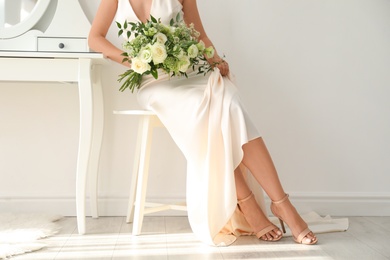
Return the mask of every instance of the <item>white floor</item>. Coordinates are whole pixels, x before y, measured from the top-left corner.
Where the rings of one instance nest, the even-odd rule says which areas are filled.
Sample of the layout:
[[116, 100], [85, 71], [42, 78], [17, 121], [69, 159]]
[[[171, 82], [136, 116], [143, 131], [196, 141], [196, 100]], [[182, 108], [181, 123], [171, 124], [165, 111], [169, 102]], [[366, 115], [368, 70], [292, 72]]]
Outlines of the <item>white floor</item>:
[[319, 234], [319, 244], [314, 246], [307, 246], [294, 243], [289, 236], [276, 243], [260, 241], [254, 237], [241, 237], [231, 247], [211, 247], [198, 242], [192, 233], [186, 217], [145, 217], [142, 236], [132, 237], [131, 232], [131, 224], [126, 224], [124, 217], [102, 217], [98, 219], [87, 219], [87, 225], [88, 235], [79, 236], [77, 232], [76, 221], [75, 217], [67, 217], [59, 221], [62, 228], [60, 233], [43, 241], [48, 244], [47, 248], [31, 253], [14, 257], [15, 260], [24, 259], [89, 259], [93, 260], [108, 259], [149, 259], [178, 259], [182, 260], [192, 259], [196, 260], [209, 259], [281, 259], [285, 260], [298, 259], [343, 259], [364, 260], [368, 259], [379, 260], [390, 259], [390, 217], [349, 217], [350, 227], [347, 232], [342, 232], [323, 234]]

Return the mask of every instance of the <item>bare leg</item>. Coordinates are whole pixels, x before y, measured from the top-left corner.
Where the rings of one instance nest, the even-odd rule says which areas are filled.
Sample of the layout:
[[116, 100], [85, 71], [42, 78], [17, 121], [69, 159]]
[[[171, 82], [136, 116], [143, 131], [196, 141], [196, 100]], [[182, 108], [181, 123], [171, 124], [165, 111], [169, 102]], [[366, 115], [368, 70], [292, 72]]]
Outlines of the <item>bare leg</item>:
[[[256, 233], [269, 227], [273, 225], [265, 215], [256, 201], [253, 197], [247, 200], [244, 199], [249, 197], [252, 193], [252, 192], [247, 185], [241, 171], [239, 167], [235, 171], [235, 181], [236, 185], [237, 197], [238, 201], [246, 200], [244, 203], [239, 203], [239, 208], [254, 231]], [[273, 226], [274, 228], [270, 230], [265, 234], [259, 237], [261, 239], [267, 241], [275, 241], [280, 239], [282, 235], [280, 229], [275, 226]], [[263, 232], [260, 233], [263, 234]]]
[[[266, 147], [262, 138], [258, 138], [251, 141], [243, 146], [244, 156], [242, 162], [251, 172], [255, 178], [259, 183], [272, 201], [278, 201], [284, 198], [286, 194], [282, 186], [270, 155]], [[288, 199], [284, 204], [278, 204], [273, 206], [274, 211], [286, 221], [292, 231], [293, 234], [297, 235], [307, 227], [307, 225], [297, 212]], [[311, 231], [305, 239], [313, 240], [317, 239]]]

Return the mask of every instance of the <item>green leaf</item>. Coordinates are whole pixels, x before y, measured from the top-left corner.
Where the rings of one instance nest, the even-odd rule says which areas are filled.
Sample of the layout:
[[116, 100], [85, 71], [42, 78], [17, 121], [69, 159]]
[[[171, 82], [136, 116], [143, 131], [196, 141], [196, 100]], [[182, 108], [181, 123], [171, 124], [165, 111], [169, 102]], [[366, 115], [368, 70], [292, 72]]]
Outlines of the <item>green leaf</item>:
[[137, 73], [130, 69], [126, 71], [123, 74], [119, 75], [118, 82], [122, 82], [124, 79], [124, 81], [119, 90], [123, 92], [125, 90], [128, 88], [129, 89], [133, 92], [134, 92], [134, 90], [139, 88], [141, 83], [142, 77], [142, 75]]
[[156, 17], [155, 19], [152, 15], [150, 15], [151, 19], [151, 20], [153, 23], [157, 23]]
[[174, 22], [173, 17], [170, 21], [170, 26], [173, 26], [174, 24]]
[[118, 37], [122, 35], [123, 34], [123, 30], [122, 29], [118, 31]]
[[176, 16], [176, 22], [180, 22], [181, 15], [179, 11]]
[[158, 78], [158, 73], [156, 69], [152, 69], [151, 72], [152, 76], [156, 79]]
[[120, 30], [122, 27], [122, 25], [118, 22], [116, 21], [117, 26]]
[[128, 25], [127, 21], [125, 19], [124, 27], [122, 28], [127, 29]]
[[131, 34], [131, 31], [127, 31], [127, 38], [130, 38]]

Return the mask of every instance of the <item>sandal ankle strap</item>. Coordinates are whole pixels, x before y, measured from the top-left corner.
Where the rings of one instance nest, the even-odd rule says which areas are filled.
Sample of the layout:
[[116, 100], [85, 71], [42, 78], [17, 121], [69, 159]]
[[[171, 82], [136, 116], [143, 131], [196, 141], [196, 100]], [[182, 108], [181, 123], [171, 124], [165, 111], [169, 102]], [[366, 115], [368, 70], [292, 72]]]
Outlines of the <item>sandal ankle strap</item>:
[[285, 195], [281, 200], [277, 201], [273, 201], [271, 200], [273, 204], [280, 204], [287, 200], [289, 198], [289, 194], [285, 194]]
[[254, 196], [253, 192], [252, 192], [245, 198], [240, 200], [239, 199], [237, 203], [240, 204], [250, 199]]

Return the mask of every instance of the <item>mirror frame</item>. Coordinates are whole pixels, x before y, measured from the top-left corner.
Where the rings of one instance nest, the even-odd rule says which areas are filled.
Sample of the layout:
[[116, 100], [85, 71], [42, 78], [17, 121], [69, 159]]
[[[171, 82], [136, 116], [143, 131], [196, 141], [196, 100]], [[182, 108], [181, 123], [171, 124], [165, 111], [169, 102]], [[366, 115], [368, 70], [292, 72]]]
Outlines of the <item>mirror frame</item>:
[[[4, 25], [0, 26], [0, 37], [1, 39], [5, 39], [14, 38], [23, 34], [27, 32], [36, 25], [36, 24], [43, 16], [47, 9], [49, 5], [51, 0], [38, 0], [35, 6], [30, 14], [21, 22], [20, 23], [10, 27], [5, 28]], [[0, 3], [4, 1], [6, 0], [0, 0]], [[2, 5], [0, 4], [0, 8]]]

